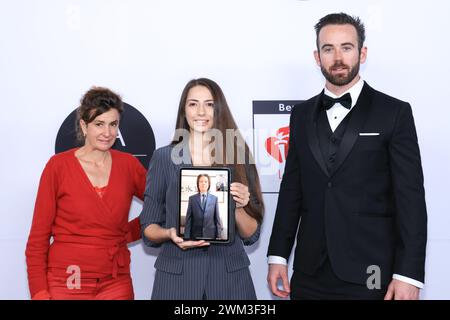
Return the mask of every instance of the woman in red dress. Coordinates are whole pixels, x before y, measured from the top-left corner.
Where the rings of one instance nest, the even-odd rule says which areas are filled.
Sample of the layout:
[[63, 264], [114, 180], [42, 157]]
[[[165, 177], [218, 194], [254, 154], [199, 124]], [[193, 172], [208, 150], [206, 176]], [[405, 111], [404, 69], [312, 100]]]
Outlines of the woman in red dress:
[[32, 225], [26, 248], [26, 257], [29, 287], [32, 299], [133, 299], [134, 295], [130, 273], [130, 254], [127, 243], [140, 239], [140, 226], [137, 218], [129, 222], [128, 217], [133, 196], [143, 199], [145, 186], [146, 170], [138, 160], [130, 154], [111, 149], [116, 139], [123, 106], [120, 96], [105, 88], [94, 87], [85, 94], [77, 111], [78, 136], [84, 146], [54, 155], [48, 162], [42, 174], [36, 200]]

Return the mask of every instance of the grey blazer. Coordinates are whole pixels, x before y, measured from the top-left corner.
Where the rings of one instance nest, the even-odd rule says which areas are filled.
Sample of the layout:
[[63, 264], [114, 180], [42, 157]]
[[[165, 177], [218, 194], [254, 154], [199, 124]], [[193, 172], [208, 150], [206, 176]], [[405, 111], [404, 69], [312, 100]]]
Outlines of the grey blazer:
[[[164, 242], [161, 246], [161, 250], [155, 263], [156, 272], [152, 294], [152, 299], [178, 300], [185, 299], [198, 300], [203, 298], [217, 300], [233, 299], [238, 300], [252, 300], [257, 299], [249, 269], [250, 261], [242, 245], [251, 245], [258, 240], [260, 232], [260, 225], [255, 232], [249, 239], [241, 239], [238, 232], [234, 230], [233, 240], [227, 244], [212, 244], [208, 247], [182, 250], [171, 241]], [[190, 155], [184, 155], [180, 152], [184, 163], [177, 165], [171, 160], [172, 145], [156, 149], [149, 164], [143, 208], [140, 219], [142, 233], [149, 224], [157, 224], [165, 228], [176, 227], [178, 216], [177, 193], [178, 171], [181, 166], [191, 165]], [[149, 240], [142, 234], [144, 243], [149, 246], [158, 247], [159, 245]]]

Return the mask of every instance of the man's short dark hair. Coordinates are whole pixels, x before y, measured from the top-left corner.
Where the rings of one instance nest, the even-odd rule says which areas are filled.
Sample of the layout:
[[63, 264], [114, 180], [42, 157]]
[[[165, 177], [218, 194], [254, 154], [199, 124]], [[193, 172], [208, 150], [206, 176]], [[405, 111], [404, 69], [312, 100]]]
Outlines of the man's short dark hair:
[[365, 28], [362, 22], [359, 17], [349, 15], [341, 12], [342, 13], [335, 13], [329, 14], [321, 18], [318, 23], [314, 27], [316, 31], [316, 41], [317, 49], [320, 50], [319, 45], [319, 34], [322, 28], [328, 25], [342, 25], [349, 24], [355, 27], [358, 37], [358, 48], [360, 52], [365, 40]]

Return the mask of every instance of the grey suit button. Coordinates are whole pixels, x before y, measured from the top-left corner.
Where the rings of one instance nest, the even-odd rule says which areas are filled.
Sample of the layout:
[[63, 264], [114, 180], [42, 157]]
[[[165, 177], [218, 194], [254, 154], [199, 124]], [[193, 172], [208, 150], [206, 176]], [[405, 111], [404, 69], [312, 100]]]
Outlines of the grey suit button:
[[330, 182], [328, 182], [328, 187], [331, 188], [332, 187], [332, 183]]

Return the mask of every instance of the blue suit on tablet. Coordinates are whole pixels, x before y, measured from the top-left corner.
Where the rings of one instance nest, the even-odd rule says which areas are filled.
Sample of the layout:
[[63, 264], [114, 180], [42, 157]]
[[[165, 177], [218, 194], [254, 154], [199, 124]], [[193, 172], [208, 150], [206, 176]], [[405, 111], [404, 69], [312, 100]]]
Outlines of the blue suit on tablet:
[[198, 193], [189, 197], [184, 235], [184, 239], [193, 239], [204, 238], [215, 239], [220, 238], [223, 228], [221, 219], [219, 213], [218, 197], [209, 193], [210, 185], [210, 177], [206, 174], [200, 174], [197, 178], [197, 187], [199, 191]]

